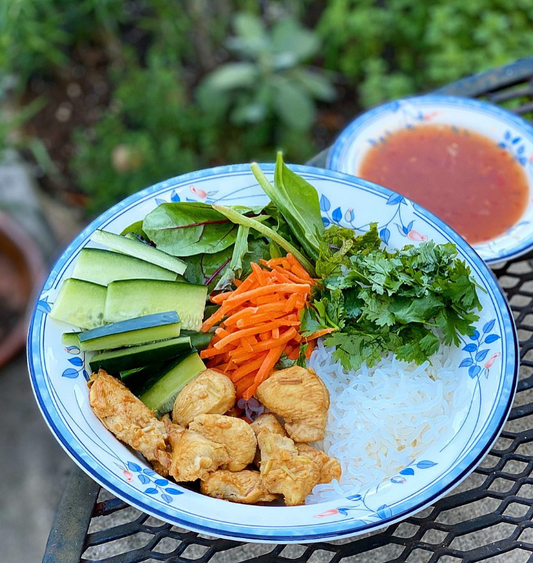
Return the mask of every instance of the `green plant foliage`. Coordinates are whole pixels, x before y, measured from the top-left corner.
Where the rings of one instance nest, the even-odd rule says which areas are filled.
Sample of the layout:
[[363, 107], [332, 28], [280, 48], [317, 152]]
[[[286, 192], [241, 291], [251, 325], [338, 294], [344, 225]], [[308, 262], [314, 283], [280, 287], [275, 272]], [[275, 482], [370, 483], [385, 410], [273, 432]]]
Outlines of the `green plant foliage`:
[[269, 30], [260, 18], [250, 13], [238, 13], [234, 21], [235, 34], [227, 42], [228, 49], [240, 60], [222, 65], [207, 76], [198, 89], [198, 98], [202, 107], [208, 109], [216, 99], [222, 119], [228, 114], [233, 125], [240, 127], [252, 124], [264, 123], [266, 127], [272, 117], [280, 124], [292, 130], [304, 132], [309, 131], [315, 119], [315, 100], [330, 101], [335, 98], [335, 91], [329, 78], [323, 72], [311, 69], [306, 65], [320, 50], [320, 42], [316, 34], [302, 26], [297, 20], [290, 16], [277, 20]]
[[529, 0], [433, 0], [429, 2], [412, 2], [408, 0], [389, 0], [379, 3], [374, 0], [330, 0], [324, 10], [317, 29], [323, 39], [326, 67], [341, 72], [358, 91], [360, 102], [365, 107], [416, 92], [423, 92], [465, 76], [504, 64], [533, 53], [533, 35], [530, 31], [533, 18], [533, 3]]

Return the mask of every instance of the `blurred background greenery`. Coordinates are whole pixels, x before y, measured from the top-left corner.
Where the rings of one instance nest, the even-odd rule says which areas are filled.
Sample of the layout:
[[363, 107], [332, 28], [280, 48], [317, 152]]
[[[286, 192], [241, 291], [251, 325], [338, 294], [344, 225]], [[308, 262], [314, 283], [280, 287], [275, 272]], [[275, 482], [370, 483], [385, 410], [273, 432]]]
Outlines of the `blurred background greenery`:
[[15, 151], [32, 164], [45, 191], [67, 203], [76, 205], [90, 216], [125, 196], [159, 180], [196, 169], [220, 164], [272, 159], [276, 148], [284, 149], [287, 161], [302, 162], [332, 142], [341, 129], [360, 111], [386, 100], [428, 90], [463, 76], [504, 64], [533, 52], [532, 0], [434, 0], [428, 2], [405, 0], [261, 0], [76, 0], [11, 0], [0, 4], [0, 150], [4, 156]]

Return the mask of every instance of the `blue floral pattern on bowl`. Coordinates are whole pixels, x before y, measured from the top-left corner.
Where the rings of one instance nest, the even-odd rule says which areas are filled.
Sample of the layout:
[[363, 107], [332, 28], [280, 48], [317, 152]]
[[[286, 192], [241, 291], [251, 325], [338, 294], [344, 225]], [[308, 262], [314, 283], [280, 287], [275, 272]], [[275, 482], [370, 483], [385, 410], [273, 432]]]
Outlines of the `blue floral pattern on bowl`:
[[[88, 404], [87, 378], [89, 353], [85, 356], [76, 346], [63, 346], [60, 334], [73, 328], [50, 319], [48, 314], [63, 280], [71, 274], [75, 259], [97, 227], [118, 232], [150, 211], [162, 201], [218, 201], [228, 204], [250, 204], [266, 200], [246, 164], [202, 171], [172, 179], [137, 193], [102, 215], [77, 237], [57, 262], [45, 284], [34, 312], [28, 339], [28, 360], [32, 384], [43, 415], [62, 446], [89, 475], [115, 494], [140, 509], [173, 524], [208, 534], [247, 541], [293, 543], [346, 537], [383, 527], [419, 510], [447, 492], [479, 463], [501, 430], [509, 411], [516, 385], [518, 360], [515, 330], [506, 301], [488, 268], [467, 244], [440, 221], [406, 199], [376, 185], [337, 172], [294, 166], [296, 170], [318, 189], [325, 224], [336, 223], [363, 232], [371, 222], [377, 222], [382, 240], [393, 248], [433, 238], [436, 242], [454, 241], [458, 246], [461, 257], [468, 261], [478, 284], [486, 289], [482, 294], [483, 311], [474, 336], [455, 349], [452, 360], [463, 375], [463, 384], [471, 390], [471, 400], [454, 423], [454, 434], [445, 441], [437, 442], [395, 475], [391, 475], [376, 487], [351, 493], [342, 498], [315, 505], [288, 508], [238, 505], [203, 496], [157, 475], [145, 461], [113, 437], [96, 419]], [[274, 166], [264, 165], [265, 172], [271, 179]]]
[[371, 147], [386, 141], [387, 136], [400, 129], [411, 129], [425, 123], [434, 123], [466, 128], [477, 132], [491, 139], [501, 148], [508, 151], [523, 168], [530, 186], [530, 194], [527, 207], [521, 219], [506, 232], [492, 240], [474, 245], [475, 250], [488, 263], [499, 263], [530, 251], [533, 246], [533, 126], [521, 118], [505, 110], [482, 101], [439, 95], [428, 95], [391, 102], [366, 112], [351, 123], [341, 134], [328, 154], [327, 167], [330, 169], [357, 175], [366, 154]]

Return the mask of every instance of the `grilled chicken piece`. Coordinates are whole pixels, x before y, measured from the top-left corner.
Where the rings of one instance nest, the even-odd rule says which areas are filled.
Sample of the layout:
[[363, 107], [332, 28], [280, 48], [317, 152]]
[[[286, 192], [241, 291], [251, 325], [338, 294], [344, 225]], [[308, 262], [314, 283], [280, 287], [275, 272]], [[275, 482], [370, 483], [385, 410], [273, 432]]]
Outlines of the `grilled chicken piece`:
[[290, 437], [296, 442], [308, 443], [323, 439], [329, 405], [329, 393], [325, 385], [317, 375], [300, 366], [294, 366], [289, 368], [275, 372], [257, 388], [256, 397], [269, 410], [283, 418], [285, 423], [285, 429]]
[[172, 460], [169, 473], [177, 482], [193, 481], [200, 479], [205, 479], [221, 466], [227, 464], [230, 460], [225, 447], [221, 444], [214, 442], [195, 432], [194, 432], [177, 427], [169, 432], [169, 440], [172, 447]]
[[296, 447], [300, 455], [309, 457], [311, 459], [318, 465], [320, 470], [319, 483], [324, 484], [329, 483], [335, 479], [339, 480], [342, 473], [342, 469], [338, 460], [329, 456], [325, 453], [306, 444], [298, 443]]
[[226, 470], [218, 470], [208, 476], [206, 480], [201, 483], [201, 492], [215, 498], [246, 504], [254, 504], [262, 502], [270, 502], [277, 499], [277, 495], [268, 493], [263, 483], [259, 472], [248, 470], [234, 472]]
[[315, 485], [319, 482], [320, 468], [309, 456], [300, 455], [293, 441], [289, 438], [263, 430], [257, 437], [261, 453], [261, 461], [260, 474], [266, 489], [269, 493], [283, 495], [286, 505], [291, 506], [302, 504]]
[[[261, 431], [264, 431], [283, 436], [287, 436], [286, 432], [275, 416], [270, 413], [264, 413], [259, 416], [252, 422], [251, 426], [257, 437]], [[258, 468], [260, 467], [261, 457], [261, 452], [258, 447], [254, 456], [253, 465]]]
[[234, 406], [236, 398], [235, 387], [231, 380], [226, 376], [215, 371], [207, 369], [201, 373], [184, 387], [178, 395], [175, 401], [172, 415], [173, 421], [178, 423], [183, 426], [187, 427], [194, 418], [201, 414], [223, 414]]
[[254, 432], [248, 423], [241, 419], [217, 414], [204, 414], [196, 416], [189, 426], [190, 430], [196, 432], [213, 441], [224, 445], [228, 453], [230, 460], [228, 464], [222, 468], [235, 472], [240, 471], [253, 462], [257, 447], [257, 440]]
[[123, 383], [103, 370], [99, 370], [99, 372], [91, 376], [89, 383], [89, 403], [95, 414], [107, 429], [111, 431], [118, 439], [126, 443], [139, 452], [148, 460], [156, 464], [158, 468], [158, 472], [167, 476], [171, 463], [170, 454], [167, 450], [167, 429], [164, 423], [158, 420], [150, 409], [143, 404]]
[[253, 430], [257, 436], [261, 431], [265, 430], [271, 433], [276, 434], [283, 436], [287, 436], [287, 435], [283, 427], [274, 415], [270, 413], [265, 413], [257, 417], [250, 425]]

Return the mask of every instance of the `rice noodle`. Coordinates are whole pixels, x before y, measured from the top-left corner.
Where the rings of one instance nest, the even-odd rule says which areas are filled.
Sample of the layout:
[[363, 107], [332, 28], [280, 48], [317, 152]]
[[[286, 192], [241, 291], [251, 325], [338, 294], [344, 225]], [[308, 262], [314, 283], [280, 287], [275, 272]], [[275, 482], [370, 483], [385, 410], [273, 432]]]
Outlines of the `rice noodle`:
[[332, 396], [324, 440], [314, 445], [340, 461], [343, 471], [340, 482], [316, 486], [306, 500], [307, 504], [322, 502], [368, 489], [391, 477], [408, 465], [432, 443], [451, 435], [453, 417], [469, 403], [471, 392], [450, 359], [450, 348], [442, 346], [437, 354], [420, 366], [398, 360], [391, 353], [370, 369], [364, 363], [357, 372], [349, 372], [333, 359], [334, 348], [326, 348], [320, 340], [309, 361], [309, 366], [322, 378]]

